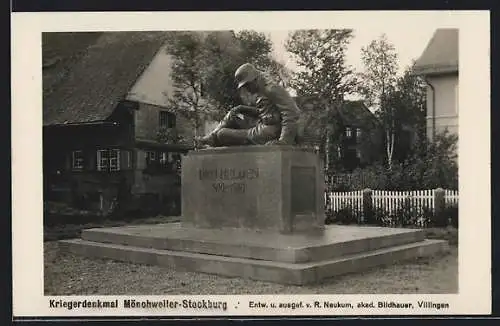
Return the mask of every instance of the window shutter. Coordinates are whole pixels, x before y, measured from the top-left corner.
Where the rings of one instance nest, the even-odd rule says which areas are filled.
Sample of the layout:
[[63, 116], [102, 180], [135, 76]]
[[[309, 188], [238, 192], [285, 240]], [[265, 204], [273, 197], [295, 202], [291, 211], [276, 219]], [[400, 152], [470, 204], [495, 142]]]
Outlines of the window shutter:
[[136, 162], [136, 167], [141, 170], [145, 168], [146, 166], [146, 152], [143, 150], [137, 150], [137, 154], [135, 158]]
[[124, 170], [128, 169], [127, 164], [127, 156], [126, 158], [128, 151], [126, 150], [122, 150], [120, 152], [120, 156], [119, 158], [120, 162], [120, 166], [122, 170]]
[[96, 165], [95, 163], [96, 169], [97, 171], [101, 171], [102, 170], [100, 166], [100, 162], [102, 153], [101, 150], [97, 150], [96, 155]]
[[169, 113], [168, 116], [168, 128], [175, 128], [176, 126], [176, 115], [172, 113]]
[[122, 150], [121, 152], [120, 150], [121, 156], [120, 154], [121, 158], [120, 166], [122, 170], [126, 170], [131, 169], [132, 160], [131, 155], [131, 151], [127, 150]]
[[90, 151], [90, 150], [85, 152], [85, 160], [87, 160], [83, 163], [86, 165], [87, 169], [92, 171], [97, 169], [97, 151]]
[[71, 170], [71, 162], [72, 164], [71, 160], [72, 156], [71, 150], [69, 153], [66, 153], [64, 162], [65, 162], [64, 166], [65, 170]]

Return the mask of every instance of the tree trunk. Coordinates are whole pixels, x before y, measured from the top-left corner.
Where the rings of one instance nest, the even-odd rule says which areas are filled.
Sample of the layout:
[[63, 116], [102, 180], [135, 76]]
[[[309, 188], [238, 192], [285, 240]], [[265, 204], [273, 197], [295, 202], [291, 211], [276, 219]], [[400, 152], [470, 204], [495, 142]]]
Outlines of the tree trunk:
[[330, 138], [331, 136], [331, 132], [329, 127], [327, 127], [326, 130], [325, 150], [326, 162], [325, 167], [327, 171], [330, 171], [331, 165], [331, 142]]
[[394, 147], [395, 137], [394, 130], [386, 130], [386, 147], [387, 161], [389, 170], [393, 169], [392, 168], [392, 160]]
[[199, 125], [199, 113], [197, 105], [195, 105], [194, 108], [194, 114], [195, 112], [194, 121], [194, 138], [197, 139], [199, 135], [198, 133]]

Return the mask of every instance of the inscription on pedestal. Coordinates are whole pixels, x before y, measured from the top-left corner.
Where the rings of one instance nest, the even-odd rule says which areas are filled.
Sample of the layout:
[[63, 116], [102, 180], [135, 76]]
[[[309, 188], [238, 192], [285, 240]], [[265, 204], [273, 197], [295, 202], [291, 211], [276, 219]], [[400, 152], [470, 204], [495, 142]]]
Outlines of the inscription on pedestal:
[[222, 193], [245, 194], [247, 187], [247, 180], [257, 179], [259, 176], [259, 169], [247, 169], [225, 168], [214, 168], [212, 169], [198, 169], [199, 180], [204, 181], [208, 181], [212, 183], [212, 190], [217, 193]]
[[316, 169], [313, 167], [301, 167], [291, 166], [291, 212], [294, 214], [315, 213], [316, 209]]

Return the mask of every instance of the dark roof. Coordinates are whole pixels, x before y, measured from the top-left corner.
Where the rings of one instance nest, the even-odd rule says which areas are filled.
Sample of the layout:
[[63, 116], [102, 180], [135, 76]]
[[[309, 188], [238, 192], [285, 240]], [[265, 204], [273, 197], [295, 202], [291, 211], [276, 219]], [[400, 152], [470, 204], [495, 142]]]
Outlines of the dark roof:
[[[369, 121], [377, 121], [375, 116], [367, 107], [362, 100], [345, 100], [340, 108], [339, 113], [345, 125], [356, 126], [361, 127], [365, 125]], [[313, 105], [322, 105], [320, 100], [313, 96], [308, 97], [294, 97], [295, 100], [299, 106], [299, 107], [303, 107], [307, 103], [313, 103]]]
[[459, 51], [459, 33], [458, 29], [451, 29], [437, 29], [420, 58], [416, 62], [414, 68], [414, 73], [422, 75], [426, 75], [446, 73], [458, 73]]
[[[43, 122], [45, 126], [49, 125], [93, 122], [106, 120], [120, 101], [124, 100], [128, 92], [151, 61], [154, 56], [165, 41], [165, 33], [159, 32], [110, 32], [101, 34], [95, 41], [90, 43], [78, 58], [63, 72], [56, 82], [44, 84], [43, 113]], [[44, 76], [51, 73], [57, 67], [49, 67], [44, 70]]]
[[374, 114], [367, 107], [362, 100], [357, 100], [355, 101], [345, 101], [339, 112], [342, 118], [344, 125], [361, 128], [370, 126], [378, 121]]

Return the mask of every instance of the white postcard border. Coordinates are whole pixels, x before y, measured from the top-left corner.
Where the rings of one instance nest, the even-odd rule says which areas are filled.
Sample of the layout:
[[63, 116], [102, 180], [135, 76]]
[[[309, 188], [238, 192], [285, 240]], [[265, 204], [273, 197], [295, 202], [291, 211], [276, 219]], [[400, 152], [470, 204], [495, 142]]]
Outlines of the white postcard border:
[[[441, 27], [456, 27], [460, 28], [459, 126], [460, 148], [459, 163], [460, 169], [459, 294], [443, 295], [328, 295], [218, 296], [160, 296], [157, 300], [202, 299], [226, 300], [228, 309], [220, 315], [316, 315], [341, 314], [355, 315], [388, 314], [489, 314], [491, 309], [491, 277], [490, 146], [490, 53], [489, 12], [441, 11], [387, 12], [365, 11], [361, 12], [348, 11], [344, 12], [201, 12], [53, 13], [13, 13], [12, 18], [12, 188], [13, 308], [14, 316], [98, 316], [153, 315], [213, 315], [214, 311], [190, 309], [165, 310], [145, 309], [50, 309], [50, 299], [91, 300], [122, 300], [132, 296], [43, 297], [43, 269], [42, 136], [41, 32], [60, 31], [192, 30], [254, 29], [264, 31], [275, 30], [322, 28], [372, 28], [386, 25], [418, 27], [431, 21]], [[249, 301], [263, 301], [270, 302], [348, 301], [354, 303], [361, 301], [413, 302], [422, 301], [447, 302], [451, 308], [438, 311], [383, 309], [351, 309], [347, 311], [322, 309], [250, 309]], [[134, 300], [154, 300], [156, 296], [134, 296]]]

